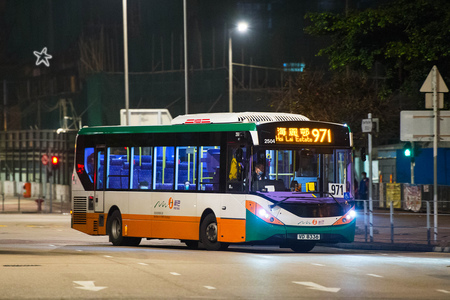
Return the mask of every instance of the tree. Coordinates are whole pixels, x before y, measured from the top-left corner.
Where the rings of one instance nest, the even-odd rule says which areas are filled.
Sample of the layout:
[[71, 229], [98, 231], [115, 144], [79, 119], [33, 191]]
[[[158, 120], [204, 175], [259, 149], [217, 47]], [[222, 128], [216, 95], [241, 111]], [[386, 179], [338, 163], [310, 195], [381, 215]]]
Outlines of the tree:
[[443, 75], [450, 75], [450, 18], [450, 1], [444, 0], [396, 0], [390, 1], [386, 5], [361, 11], [353, 11], [346, 15], [327, 13], [315, 13], [307, 14], [306, 18], [310, 20], [313, 24], [304, 29], [307, 33], [318, 36], [332, 36], [332, 44], [322, 50], [317, 54], [327, 56], [330, 60], [330, 69], [340, 71], [349, 68], [355, 70], [361, 70], [368, 73], [376, 63], [380, 63], [385, 67], [388, 87], [394, 90], [400, 88], [407, 89], [412, 86], [411, 92], [416, 92], [414, 83], [422, 82], [433, 65], [437, 65]]
[[377, 96], [376, 83], [360, 72], [352, 72], [347, 76], [342, 76], [338, 73], [334, 73], [330, 79], [326, 72], [307, 70], [297, 76], [286, 90], [284, 94], [275, 98], [273, 102], [274, 108], [278, 111], [286, 111], [303, 114], [312, 120], [317, 120], [348, 124], [354, 135], [354, 140], [357, 147], [363, 146], [366, 141], [361, 131], [361, 120], [366, 118], [369, 112], [380, 119], [380, 127], [384, 131], [378, 135], [378, 144], [385, 144], [398, 141], [399, 131], [399, 111], [396, 99], [392, 97], [381, 99]]

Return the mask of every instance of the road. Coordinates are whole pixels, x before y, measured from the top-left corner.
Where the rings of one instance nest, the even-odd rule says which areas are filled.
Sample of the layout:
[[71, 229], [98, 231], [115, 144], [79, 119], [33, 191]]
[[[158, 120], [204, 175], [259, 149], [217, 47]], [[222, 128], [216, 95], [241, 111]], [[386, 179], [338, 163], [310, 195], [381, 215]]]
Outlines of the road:
[[157, 240], [143, 241], [140, 247], [112, 247], [106, 237], [92, 237], [70, 229], [70, 216], [27, 214], [19, 215], [1, 214], [0, 219], [0, 299], [140, 299], [341, 299], [450, 299], [450, 257], [447, 253], [427, 252], [423, 253], [386, 251], [382, 252], [342, 249], [330, 247], [316, 247], [308, 254], [295, 254], [291, 250], [272, 247], [233, 246], [226, 252], [211, 252], [203, 250], [190, 250], [177, 240]]

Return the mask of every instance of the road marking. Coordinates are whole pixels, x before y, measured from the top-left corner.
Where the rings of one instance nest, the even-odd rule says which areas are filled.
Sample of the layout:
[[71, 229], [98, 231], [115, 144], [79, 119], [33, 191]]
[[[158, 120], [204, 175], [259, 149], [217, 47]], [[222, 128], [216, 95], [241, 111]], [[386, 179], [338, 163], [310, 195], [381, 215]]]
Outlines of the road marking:
[[445, 290], [441, 289], [439, 289], [435, 291], [441, 292], [446, 294], [450, 294], [450, 291]]
[[178, 276], [181, 275], [181, 274], [174, 272], [170, 272], [171, 276], [172, 275]]
[[379, 278], [383, 278], [383, 276], [375, 274], [366, 274], [366, 275]]
[[144, 263], [140, 262], [142, 263], [137, 263], [140, 265], [147, 266], [149, 264]]
[[317, 290], [327, 292], [332, 292], [336, 293], [336, 292], [340, 291], [341, 288], [331, 288], [322, 286], [313, 282], [299, 282], [293, 281], [293, 283], [306, 286], [309, 288], [307, 289]]
[[112, 258], [112, 256], [106, 255], [103, 256], [106, 258]]
[[312, 265], [319, 266], [325, 266], [325, 265], [317, 263], [311, 263]]
[[209, 286], [204, 286], [205, 288], [210, 290], [217, 289], [215, 287]]
[[0, 225], [0, 227], [7, 227], [7, 225]]
[[49, 246], [51, 247], [55, 247], [55, 245], [50, 244]]
[[83, 252], [83, 250], [78, 249], [75, 251], [79, 252]]
[[81, 286], [75, 288], [86, 290], [93, 291], [99, 291], [108, 287], [95, 286], [94, 281], [72, 281], [76, 284], [81, 285]]

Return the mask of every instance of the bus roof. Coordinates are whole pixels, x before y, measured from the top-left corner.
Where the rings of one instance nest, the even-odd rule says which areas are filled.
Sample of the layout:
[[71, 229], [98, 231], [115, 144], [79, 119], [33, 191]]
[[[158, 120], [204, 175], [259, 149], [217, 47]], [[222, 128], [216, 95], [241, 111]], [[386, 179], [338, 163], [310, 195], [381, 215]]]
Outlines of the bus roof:
[[192, 124], [186, 125], [182, 124], [172, 125], [139, 126], [106, 126], [84, 127], [77, 134], [82, 135], [115, 134], [149, 133], [165, 133], [188, 132], [215, 132], [238, 131], [256, 131], [256, 123], [237, 123], [227, 124], [221, 123], [223, 124]]
[[251, 122], [260, 124], [265, 123], [274, 122], [297, 121], [309, 121], [309, 119], [303, 115], [299, 114], [284, 113], [278, 112], [237, 112], [235, 113], [206, 113], [194, 114], [182, 115], [178, 116], [172, 120], [172, 124], [187, 124], [210, 123], [249, 123]]

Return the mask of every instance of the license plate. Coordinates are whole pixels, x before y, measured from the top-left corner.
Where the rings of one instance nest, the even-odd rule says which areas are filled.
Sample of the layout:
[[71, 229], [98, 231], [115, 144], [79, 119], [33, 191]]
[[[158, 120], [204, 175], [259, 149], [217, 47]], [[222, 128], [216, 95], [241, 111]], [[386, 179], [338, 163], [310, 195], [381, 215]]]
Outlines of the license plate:
[[298, 240], [320, 240], [320, 234], [298, 234], [297, 237]]

